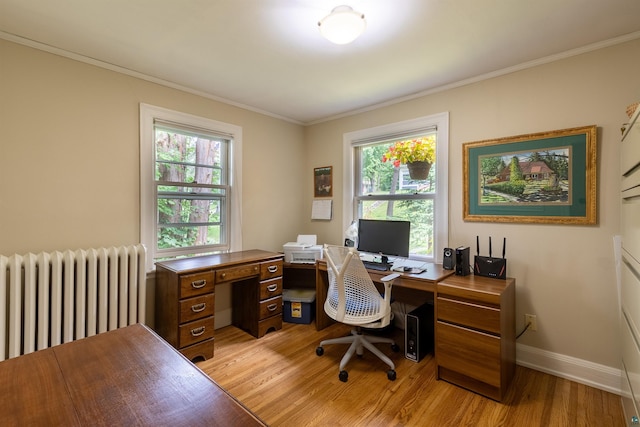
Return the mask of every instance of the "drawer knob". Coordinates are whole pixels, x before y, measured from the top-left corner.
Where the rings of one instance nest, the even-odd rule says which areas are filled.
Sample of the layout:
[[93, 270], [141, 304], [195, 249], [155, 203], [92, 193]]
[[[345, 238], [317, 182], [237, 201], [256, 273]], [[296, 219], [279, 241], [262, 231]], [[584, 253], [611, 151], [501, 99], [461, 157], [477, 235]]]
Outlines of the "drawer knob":
[[201, 303], [199, 304], [193, 305], [191, 306], [191, 310], [195, 313], [201, 312], [205, 310], [206, 306], [206, 303]]
[[204, 288], [202, 287], [206, 286], [207, 281], [204, 279], [200, 280], [194, 281], [191, 283], [192, 288], [197, 289]]
[[205, 326], [201, 326], [201, 327], [193, 329], [190, 330], [192, 336], [195, 337], [201, 336], [205, 331]]
[[226, 277], [226, 273], [221, 273], [221, 277], [224, 278]]
[[276, 265], [270, 265], [272, 266], [268, 266], [268, 270], [270, 273], [274, 273], [278, 271], [278, 266]]
[[277, 308], [277, 304], [271, 304], [267, 306], [267, 309], [272, 312], [276, 310]]
[[267, 290], [270, 292], [273, 292], [277, 290], [278, 289], [278, 285], [276, 284], [271, 285], [267, 286]]

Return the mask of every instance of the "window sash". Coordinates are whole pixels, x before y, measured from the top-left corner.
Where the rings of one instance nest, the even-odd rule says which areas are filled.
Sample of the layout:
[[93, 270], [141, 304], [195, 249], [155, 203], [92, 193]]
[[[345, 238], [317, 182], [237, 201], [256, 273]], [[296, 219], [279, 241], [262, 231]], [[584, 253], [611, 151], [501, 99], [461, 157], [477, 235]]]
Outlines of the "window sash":
[[[144, 103], [139, 103], [140, 129], [140, 240], [147, 248], [146, 270], [149, 272], [155, 270], [155, 262], [161, 259], [168, 259], [179, 256], [188, 256], [227, 251], [242, 251], [242, 245], [242, 167], [243, 127], [208, 118]], [[156, 163], [155, 124], [176, 130], [185, 130], [181, 125], [197, 130], [199, 134], [228, 140], [226, 164], [219, 166], [226, 167], [230, 174], [227, 182], [216, 184], [225, 184], [228, 189], [225, 207], [221, 210], [226, 216], [226, 237], [227, 245], [214, 245], [185, 249], [179, 248], [170, 253], [157, 254], [157, 229]], [[185, 186], [192, 183], [179, 183], [180, 186]]]
[[[343, 229], [347, 229], [354, 219], [360, 217], [359, 208], [368, 201], [393, 201], [412, 200], [405, 197], [410, 197], [417, 202], [423, 200], [433, 204], [433, 255], [425, 257], [417, 257], [428, 262], [442, 262], [442, 249], [448, 246], [448, 134], [449, 116], [448, 111], [431, 115], [345, 133], [343, 139], [344, 178], [343, 183]], [[436, 160], [434, 166], [434, 173], [436, 188], [434, 193], [414, 193], [376, 194], [362, 194], [362, 167], [357, 156], [357, 151], [359, 147], [374, 143], [389, 143], [432, 133], [436, 133]]]
[[428, 125], [430, 126], [419, 127], [411, 130], [391, 132], [364, 138], [357, 139], [352, 141], [352, 146], [357, 147], [365, 145], [370, 145], [386, 143], [390, 143], [403, 140], [416, 138], [420, 136], [426, 136], [434, 134], [437, 134], [438, 125]]
[[435, 193], [426, 193], [422, 194], [391, 194], [373, 195], [375, 194], [367, 195], [362, 195], [354, 197], [354, 201], [379, 200], [388, 200], [392, 201], [407, 200], [424, 200], [435, 199], [436, 197]]
[[[378, 188], [373, 188], [374, 192], [366, 192], [362, 167], [365, 160], [365, 148], [377, 146], [389, 146], [398, 141], [415, 137], [433, 135], [433, 132], [427, 133], [403, 133], [399, 140], [396, 136], [390, 140], [387, 135], [379, 138], [369, 138], [365, 145], [361, 140], [354, 144], [356, 169], [354, 194], [355, 218], [368, 218], [364, 211], [371, 202], [381, 202], [385, 205], [393, 204], [394, 209], [403, 209], [395, 203], [406, 201], [430, 201], [431, 209], [435, 211], [437, 201], [436, 196], [437, 181], [433, 187], [433, 191], [423, 193], [409, 190], [402, 188], [402, 170], [404, 165], [397, 168], [379, 163], [381, 168], [391, 167], [393, 174], [398, 174], [395, 188], [390, 188], [384, 192]], [[413, 222], [411, 240], [410, 257], [421, 259], [434, 258], [435, 244], [434, 239], [436, 218], [431, 219], [414, 216], [403, 218], [399, 215], [394, 218], [408, 220]], [[392, 179], [388, 174], [385, 178]]]
[[175, 132], [194, 137], [203, 137], [209, 139], [216, 139], [233, 140], [234, 136], [233, 134], [197, 126], [192, 124], [185, 124], [157, 118], [153, 119], [154, 130], [156, 129], [168, 132]]
[[373, 146], [391, 145], [398, 141], [427, 136], [435, 136], [437, 148], [437, 126], [433, 125], [418, 129], [404, 132], [396, 132], [392, 134], [385, 134], [356, 140], [351, 143], [355, 158], [354, 189], [354, 196], [357, 197], [365, 195], [384, 194], [390, 195], [401, 194], [416, 194], [435, 193], [437, 188], [437, 160], [433, 165], [431, 174], [436, 177], [433, 188], [425, 191], [421, 191], [409, 190], [415, 185], [403, 186], [405, 174], [408, 179], [408, 167], [404, 164], [399, 167], [398, 173], [397, 188], [393, 189], [389, 188], [388, 193], [370, 193], [365, 191], [365, 187], [364, 176], [362, 166], [365, 149], [375, 147]]
[[[232, 142], [231, 135], [220, 133], [194, 126], [180, 124], [156, 119], [153, 126], [154, 139], [155, 167], [157, 172], [159, 164], [183, 167], [182, 173], [185, 181], [167, 181], [156, 178], [155, 185], [156, 227], [155, 249], [156, 253], [163, 256], [178, 256], [186, 252], [200, 253], [204, 250], [209, 251], [230, 246], [228, 229], [228, 220], [229, 216], [227, 199], [230, 189], [228, 184], [230, 172], [228, 167], [229, 149]], [[219, 161], [215, 161], [211, 164], [185, 160], [175, 160], [158, 158], [157, 131], [195, 138], [199, 138], [220, 143]], [[192, 212], [178, 212], [178, 217], [163, 221], [160, 212], [160, 200], [173, 200], [176, 204], [181, 205], [185, 202], [208, 201], [206, 217], [211, 219], [212, 215], [211, 209], [216, 209], [214, 215], [218, 215], [218, 219], [214, 221], [195, 221], [183, 220], [183, 215], [191, 217]], [[218, 241], [214, 243], [195, 244], [191, 243], [183, 245], [175, 244], [170, 247], [161, 247], [162, 233], [171, 229], [186, 231], [192, 229], [195, 234], [199, 230], [204, 232], [208, 242], [209, 232], [213, 229], [214, 233], [218, 229]], [[187, 181], [191, 175], [195, 177], [195, 171], [189, 168], [203, 168], [218, 171], [220, 184], [192, 182]], [[212, 173], [211, 178], [215, 181], [216, 174]], [[189, 209], [194, 207], [189, 205]]]

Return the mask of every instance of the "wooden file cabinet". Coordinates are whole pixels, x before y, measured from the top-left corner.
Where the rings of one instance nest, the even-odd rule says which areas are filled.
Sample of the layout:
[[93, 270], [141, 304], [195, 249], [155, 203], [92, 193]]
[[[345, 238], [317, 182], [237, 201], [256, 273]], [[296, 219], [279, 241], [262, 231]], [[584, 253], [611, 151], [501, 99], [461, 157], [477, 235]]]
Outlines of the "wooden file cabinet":
[[509, 278], [502, 280], [470, 275], [471, 276], [451, 276], [436, 284], [436, 302], [435, 353], [438, 379], [442, 379], [498, 401], [502, 400], [515, 373], [515, 279]]
[[283, 263], [282, 254], [258, 250], [250, 250], [207, 256], [188, 258], [156, 263], [155, 322], [155, 331], [190, 360], [200, 358], [207, 359], [212, 357], [214, 353], [215, 286], [226, 283], [232, 283], [232, 312], [233, 324], [249, 332], [258, 339], [269, 331], [282, 329], [282, 275]]

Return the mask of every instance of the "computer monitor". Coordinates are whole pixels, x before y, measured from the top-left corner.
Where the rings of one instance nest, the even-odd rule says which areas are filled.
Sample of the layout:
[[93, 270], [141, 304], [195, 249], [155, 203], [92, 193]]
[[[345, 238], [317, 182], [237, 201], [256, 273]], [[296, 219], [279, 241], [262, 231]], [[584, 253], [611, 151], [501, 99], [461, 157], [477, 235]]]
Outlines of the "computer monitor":
[[383, 255], [382, 262], [388, 264], [388, 256], [395, 256], [407, 258], [409, 256], [410, 238], [410, 221], [359, 219], [358, 228], [358, 242], [357, 247], [358, 251]]

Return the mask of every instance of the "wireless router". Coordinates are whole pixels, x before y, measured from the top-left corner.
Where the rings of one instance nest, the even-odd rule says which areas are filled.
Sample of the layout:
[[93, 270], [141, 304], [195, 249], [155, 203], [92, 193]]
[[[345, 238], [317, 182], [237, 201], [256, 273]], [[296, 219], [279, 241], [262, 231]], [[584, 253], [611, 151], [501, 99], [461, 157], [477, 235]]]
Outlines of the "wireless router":
[[492, 250], [491, 237], [489, 237], [489, 257], [480, 256], [480, 251], [479, 238], [477, 235], [477, 254], [474, 261], [474, 273], [475, 275], [501, 279], [506, 279], [506, 273], [507, 261], [505, 257], [506, 249], [506, 237], [504, 238], [503, 243], [502, 258], [492, 258]]

